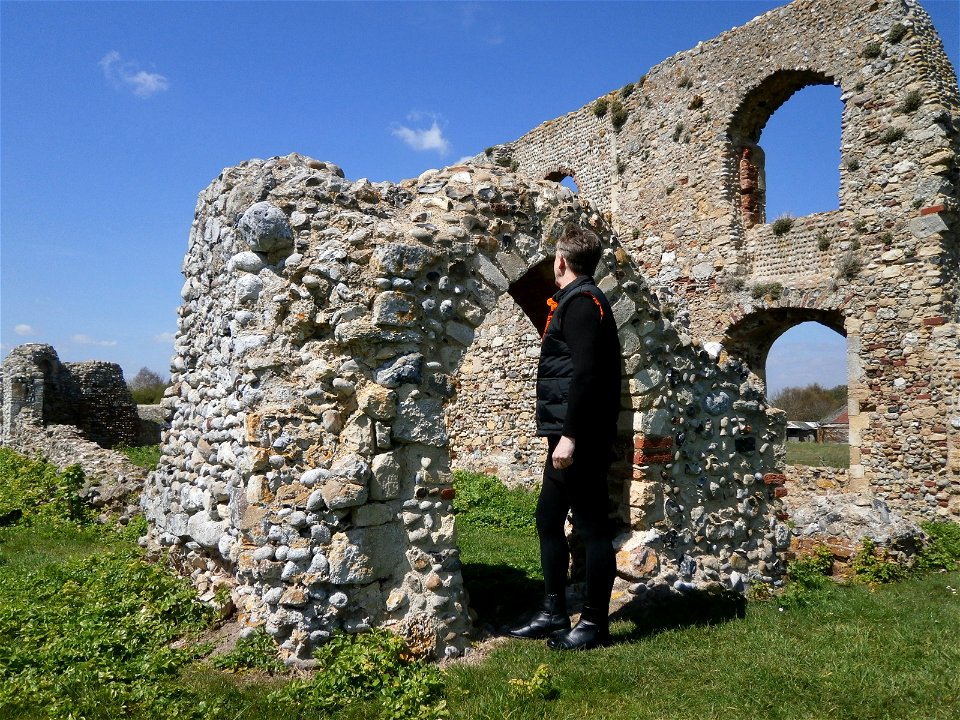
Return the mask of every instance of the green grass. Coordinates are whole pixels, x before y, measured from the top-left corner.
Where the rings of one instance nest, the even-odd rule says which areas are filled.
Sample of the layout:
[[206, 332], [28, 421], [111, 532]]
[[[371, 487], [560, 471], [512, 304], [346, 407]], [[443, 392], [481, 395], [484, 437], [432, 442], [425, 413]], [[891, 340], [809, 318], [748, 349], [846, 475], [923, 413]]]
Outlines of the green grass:
[[140, 446], [119, 445], [115, 449], [128, 457], [132, 463], [144, 469], [152, 470], [156, 468], [160, 458], [160, 444]]
[[[458, 666], [448, 671], [448, 700], [452, 718], [548, 718], [579, 720], [618, 718], [662, 720], [694, 718], [834, 719], [903, 718], [945, 719], [960, 716], [960, 598], [950, 589], [960, 586], [960, 573], [932, 575], [881, 588], [828, 586], [816, 592], [814, 602], [782, 611], [776, 602], [750, 603], [745, 618], [714, 624], [655, 630], [628, 619], [613, 624], [614, 647], [578, 654], [555, 653], [538, 642], [515, 641], [494, 652], [482, 666]], [[546, 665], [557, 686], [556, 699], [515, 702], [509, 680], [530, 678], [540, 665]]]
[[[0, 465], [0, 488], [14, 488], [24, 515], [0, 531], [0, 716], [3, 720], [84, 719], [273, 720], [405, 718], [698, 719], [742, 717], [782, 720], [825, 718], [935, 720], [960, 716], [960, 571], [960, 526], [937, 524], [924, 528], [934, 538], [924, 568], [954, 567], [878, 586], [799, 581], [824, 572], [818, 563], [796, 568], [797, 592], [762, 602], [730, 602], [730, 597], [706, 596], [643, 611], [623, 610], [611, 626], [616, 645], [584, 653], [557, 653], [536, 642], [510, 640], [475, 665], [455, 665], [444, 671], [407, 660], [401, 643], [380, 632], [338, 639], [324, 646], [318, 657], [322, 671], [302, 678], [281, 670], [264, 635], [257, 634], [217, 661], [198, 637], [214, 620], [186, 581], [142, 558], [134, 540], [143, 527], [115, 530], [71, 518], [72, 504], [55, 471], [37, 461], [6, 457]], [[496, 627], [514, 621], [534, 604], [542, 591], [532, 514], [536, 496], [507, 490], [485, 477], [457, 474], [459, 524], [464, 578], [481, 624]], [[10, 476], [19, 469], [54, 493], [47, 502], [23, 479]], [[867, 580], [887, 577], [872, 566]]]
[[843, 443], [787, 442], [786, 447], [786, 464], [818, 467], [849, 468], [849, 444]]

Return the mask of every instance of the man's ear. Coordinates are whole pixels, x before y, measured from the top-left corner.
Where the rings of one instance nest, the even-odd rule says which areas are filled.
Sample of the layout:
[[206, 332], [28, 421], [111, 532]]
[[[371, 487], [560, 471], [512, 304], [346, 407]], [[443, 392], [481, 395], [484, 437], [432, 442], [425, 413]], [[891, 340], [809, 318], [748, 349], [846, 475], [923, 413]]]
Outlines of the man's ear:
[[565, 257], [561, 253], [557, 253], [558, 263], [559, 270], [561, 275], [565, 274], [567, 270], [567, 262]]

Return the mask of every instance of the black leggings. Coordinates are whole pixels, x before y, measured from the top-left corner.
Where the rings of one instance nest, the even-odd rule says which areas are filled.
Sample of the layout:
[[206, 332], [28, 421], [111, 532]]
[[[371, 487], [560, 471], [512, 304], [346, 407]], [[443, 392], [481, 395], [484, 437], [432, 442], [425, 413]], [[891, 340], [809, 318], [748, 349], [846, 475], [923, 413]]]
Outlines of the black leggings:
[[559, 438], [551, 435], [548, 439], [548, 451], [536, 513], [536, 522], [546, 594], [561, 594], [565, 591], [569, 558], [569, 550], [564, 528], [568, 511], [572, 511], [574, 526], [585, 546], [586, 566], [587, 606], [607, 611], [616, 570], [615, 555], [612, 544], [612, 524], [609, 518], [609, 500], [607, 474], [610, 466], [611, 454], [609, 447], [577, 443], [575, 448], [573, 462], [567, 469], [557, 470], [552, 465], [551, 456]]

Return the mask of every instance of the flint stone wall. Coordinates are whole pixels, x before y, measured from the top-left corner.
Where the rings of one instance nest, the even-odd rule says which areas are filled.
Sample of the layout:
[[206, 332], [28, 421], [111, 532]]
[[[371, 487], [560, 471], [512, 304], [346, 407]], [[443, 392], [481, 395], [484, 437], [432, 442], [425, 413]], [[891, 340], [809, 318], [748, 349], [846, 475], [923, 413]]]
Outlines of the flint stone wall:
[[[604, 97], [612, 108], [598, 118], [594, 103], [538, 126], [517, 140], [492, 148], [491, 157], [535, 178], [571, 176], [611, 222], [627, 252], [681, 325], [706, 344], [721, 343], [725, 354], [742, 359], [760, 383], [770, 345], [788, 328], [808, 320], [818, 321], [847, 337], [851, 461], [849, 475], [856, 492], [870, 492], [911, 519], [960, 518], [960, 351], [958, 347], [958, 136], [960, 116], [956, 75], [921, 4], [906, 0], [797, 0], [656, 65], [631, 89], [614, 89]], [[838, 86], [843, 101], [839, 210], [796, 218], [790, 231], [777, 235], [765, 214], [762, 126], [793, 92], [814, 83]], [[503, 336], [529, 333], [522, 317], [511, 327], [498, 323]], [[613, 101], [621, 103], [627, 118], [621, 128], [614, 127]], [[496, 435], [511, 436], [514, 428], [502, 423]]]
[[[556, 240], [568, 222], [594, 228], [605, 246], [596, 280], [611, 300], [624, 352], [622, 410], [610, 504], [622, 530], [617, 542], [619, 571], [634, 594], [680, 592], [714, 583], [742, 591], [748, 582], [774, 582], [783, 570], [778, 555], [789, 545], [789, 532], [773, 513], [783, 476], [772, 471], [782, 463], [783, 414], [769, 409], [741, 362], [716, 360], [667, 315], [603, 219], [589, 203], [552, 181], [527, 180], [492, 164], [452, 167], [397, 184], [345, 180], [338, 167], [294, 154], [226, 169], [200, 196], [187, 255], [171, 388], [163, 402], [174, 413], [162, 445], [162, 458], [142, 497], [153, 540], [178, 551], [204, 587], [232, 576], [234, 601], [247, 624], [264, 626], [289, 654], [303, 656], [337, 629], [356, 632], [377, 624], [393, 628], [438, 657], [462, 652], [470, 626], [452, 509], [450, 437], [460, 431], [452, 407], [465, 398], [463, 378], [475, 378], [478, 367], [464, 368], [464, 357], [478, 342], [478, 327], [502, 320], [500, 300], [514, 291], [526, 308], [541, 307], [554, 288], [549, 272]], [[491, 366], [509, 380], [528, 381], [527, 370]], [[529, 413], [528, 397], [517, 397], [508, 412]]]

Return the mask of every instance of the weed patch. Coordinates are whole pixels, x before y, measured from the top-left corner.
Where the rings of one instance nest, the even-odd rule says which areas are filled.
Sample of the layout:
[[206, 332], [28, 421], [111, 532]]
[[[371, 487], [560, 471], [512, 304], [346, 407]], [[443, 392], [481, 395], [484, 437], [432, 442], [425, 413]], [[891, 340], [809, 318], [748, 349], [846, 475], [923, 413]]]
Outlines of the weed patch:
[[358, 635], [337, 634], [314, 653], [319, 663], [319, 670], [310, 681], [293, 681], [270, 695], [283, 709], [285, 718], [312, 719], [319, 713], [330, 714], [343, 710], [352, 704], [373, 701], [379, 709], [379, 717], [394, 720], [440, 717], [445, 709], [442, 675], [435, 666], [411, 659], [403, 639], [382, 629]]
[[0, 526], [18, 524], [28, 525], [40, 522], [86, 523], [92, 521], [92, 512], [78, 495], [85, 481], [84, 473], [77, 464], [60, 471], [39, 457], [32, 460], [16, 453], [8, 448], [0, 448]]

